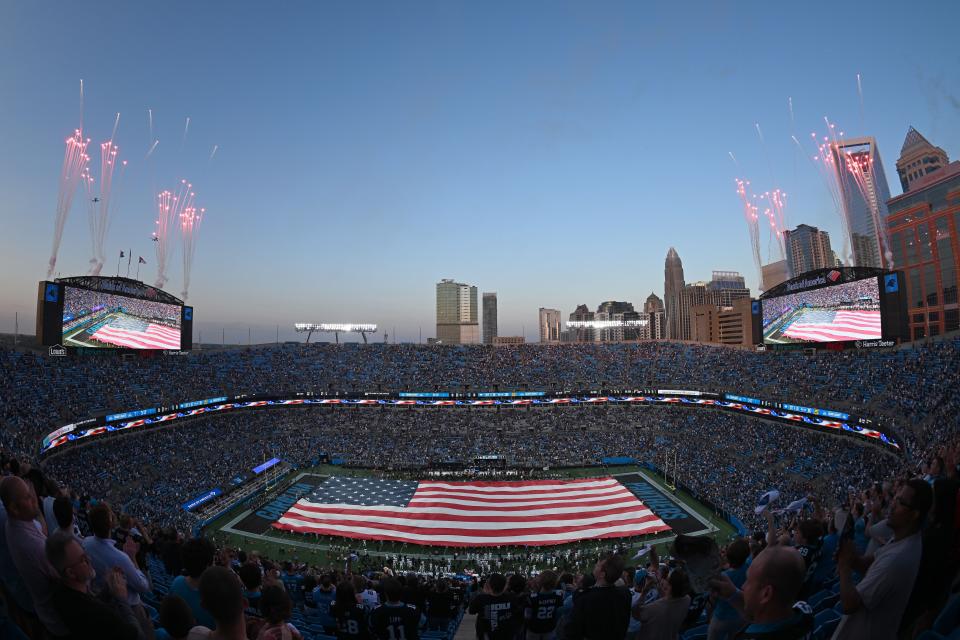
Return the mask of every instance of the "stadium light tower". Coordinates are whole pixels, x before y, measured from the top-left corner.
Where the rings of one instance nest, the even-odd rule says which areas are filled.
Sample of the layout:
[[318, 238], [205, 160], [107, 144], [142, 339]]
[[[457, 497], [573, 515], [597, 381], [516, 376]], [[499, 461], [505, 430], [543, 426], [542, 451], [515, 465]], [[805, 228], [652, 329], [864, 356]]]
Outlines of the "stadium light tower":
[[363, 339], [364, 344], [368, 344], [367, 333], [377, 333], [377, 324], [347, 324], [325, 323], [297, 323], [294, 325], [296, 333], [308, 332], [306, 343], [309, 343], [313, 332], [326, 333], [334, 333], [336, 343], [339, 344], [339, 332], [352, 333], [360, 333]]

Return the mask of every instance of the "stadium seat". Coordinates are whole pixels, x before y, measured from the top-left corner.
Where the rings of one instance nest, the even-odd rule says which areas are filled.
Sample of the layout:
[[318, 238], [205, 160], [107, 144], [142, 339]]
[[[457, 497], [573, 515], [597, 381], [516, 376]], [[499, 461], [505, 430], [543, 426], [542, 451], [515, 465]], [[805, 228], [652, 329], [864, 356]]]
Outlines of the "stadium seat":
[[954, 594], [947, 602], [940, 611], [931, 627], [931, 631], [937, 634], [937, 637], [950, 637], [960, 629], [960, 594]]
[[817, 614], [814, 621], [814, 636], [815, 640], [821, 640], [831, 637], [841, 618], [836, 612], [831, 609], [827, 609]]
[[685, 631], [682, 636], [683, 640], [702, 640], [707, 637], [708, 629], [708, 625], [701, 625]]

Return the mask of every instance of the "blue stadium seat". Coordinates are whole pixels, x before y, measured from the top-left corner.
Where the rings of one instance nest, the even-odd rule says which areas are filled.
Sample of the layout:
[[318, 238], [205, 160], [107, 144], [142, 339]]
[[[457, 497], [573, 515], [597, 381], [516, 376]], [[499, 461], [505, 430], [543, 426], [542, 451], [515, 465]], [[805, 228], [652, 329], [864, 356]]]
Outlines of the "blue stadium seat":
[[682, 636], [683, 640], [702, 640], [707, 637], [708, 625], [700, 625], [685, 632]]
[[839, 623], [841, 618], [833, 609], [828, 609], [816, 614], [814, 622], [814, 640], [830, 638]]

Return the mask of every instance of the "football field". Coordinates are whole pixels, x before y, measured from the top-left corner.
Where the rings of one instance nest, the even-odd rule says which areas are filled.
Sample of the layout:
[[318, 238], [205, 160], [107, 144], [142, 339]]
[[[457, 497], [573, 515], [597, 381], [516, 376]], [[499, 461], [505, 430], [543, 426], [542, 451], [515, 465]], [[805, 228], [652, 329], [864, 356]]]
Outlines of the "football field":
[[[293, 559], [320, 565], [343, 562], [345, 555], [354, 551], [386, 563], [399, 556], [437, 561], [451, 560], [458, 551], [447, 547], [434, 547], [398, 542], [385, 542], [323, 537], [277, 529], [273, 525], [299, 497], [315, 489], [333, 476], [373, 476], [370, 471], [327, 466], [295, 471], [267, 499], [256, 502], [256, 509], [241, 504], [219, 517], [204, 529], [221, 544], [260, 552], [273, 559]], [[681, 491], [670, 490], [655, 473], [641, 467], [623, 467], [607, 469], [597, 467], [564, 470], [567, 478], [582, 478], [611, 476], [621, 483], [671, 528], [640, 538], [625, 539], [627, 548], [637, 550], [647, 544], [668, 544], [679, 533], [716, 536], [721, 543], [733, 535], [733, 528], [709, 509]], [[618, 538], [608, 538], [541, 547], [498, 547], [489, 551], [500, 556], [521, 555], [529, 552], [562, 553], [575, 549], [587, 553], [616, 545]]]

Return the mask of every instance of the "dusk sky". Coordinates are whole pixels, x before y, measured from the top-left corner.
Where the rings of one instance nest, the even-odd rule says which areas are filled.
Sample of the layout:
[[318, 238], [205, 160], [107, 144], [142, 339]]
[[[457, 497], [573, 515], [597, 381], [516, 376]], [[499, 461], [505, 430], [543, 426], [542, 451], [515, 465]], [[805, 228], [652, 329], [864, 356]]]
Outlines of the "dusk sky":
[[[454, 2], [309, 2], [257, 3], [5, 2], [0, 9], [0, 229], [0, 331], [11, 331], [18, 312], [21, 332], [33, 333], [37, 289], [50, 257], [64, 140], [80, 123], [80, 79], [84, 84], [83, 124], [92, 148], [110, 137], [117, 112], [121, 114], [115, 141], [129, 166], [115, 182], [104, 275], [115, 275], [120, 250], [146, 259], [140, 278], [151, 284], [156, 276], [154, 195], [188, 178], [207, 213], [200, 232], [188, 302], [196, 307], [195, 339], [245, 342], [251, 326], [254, 342], [293, 337], [293, 322], [373, 322], [405, 341], [435, 335], [435, 282], [453, 278], [499, 294], [500, 334], [536, 339], [538, 307], [558, 307], [565, 318], [577, 304], [627, 299], [639, 307], [651, 291], [663, 296], [664, 256], [673, 245], [683, 260], [686, 281], [709, 280], [712, 269], [741, 271], [756, 296], [758, 279], [734, 179], [747, 177], [758, 191], [786, 190], [788, 227], [805, 222], [828, 230], [836, 251], [843, 245], [837, 209], [811, 159], [810, 133], [826, 134], [825, 115], [848, 136], [875, 135], [893, 196], [901, 193], [894, 166], [909, 125], [960, 160], [960, 53], [956, 46], [960, 2], [734, 2], [666, 3]], [[86, 197], [80, 191], [67, 220], [57, 264], [61, 276], [86, 274], [91, 253]], [[183, 263], [177, 244], [166, 289], [180, 295]], [[158, 144], [150, 157], [149, 108]]]

